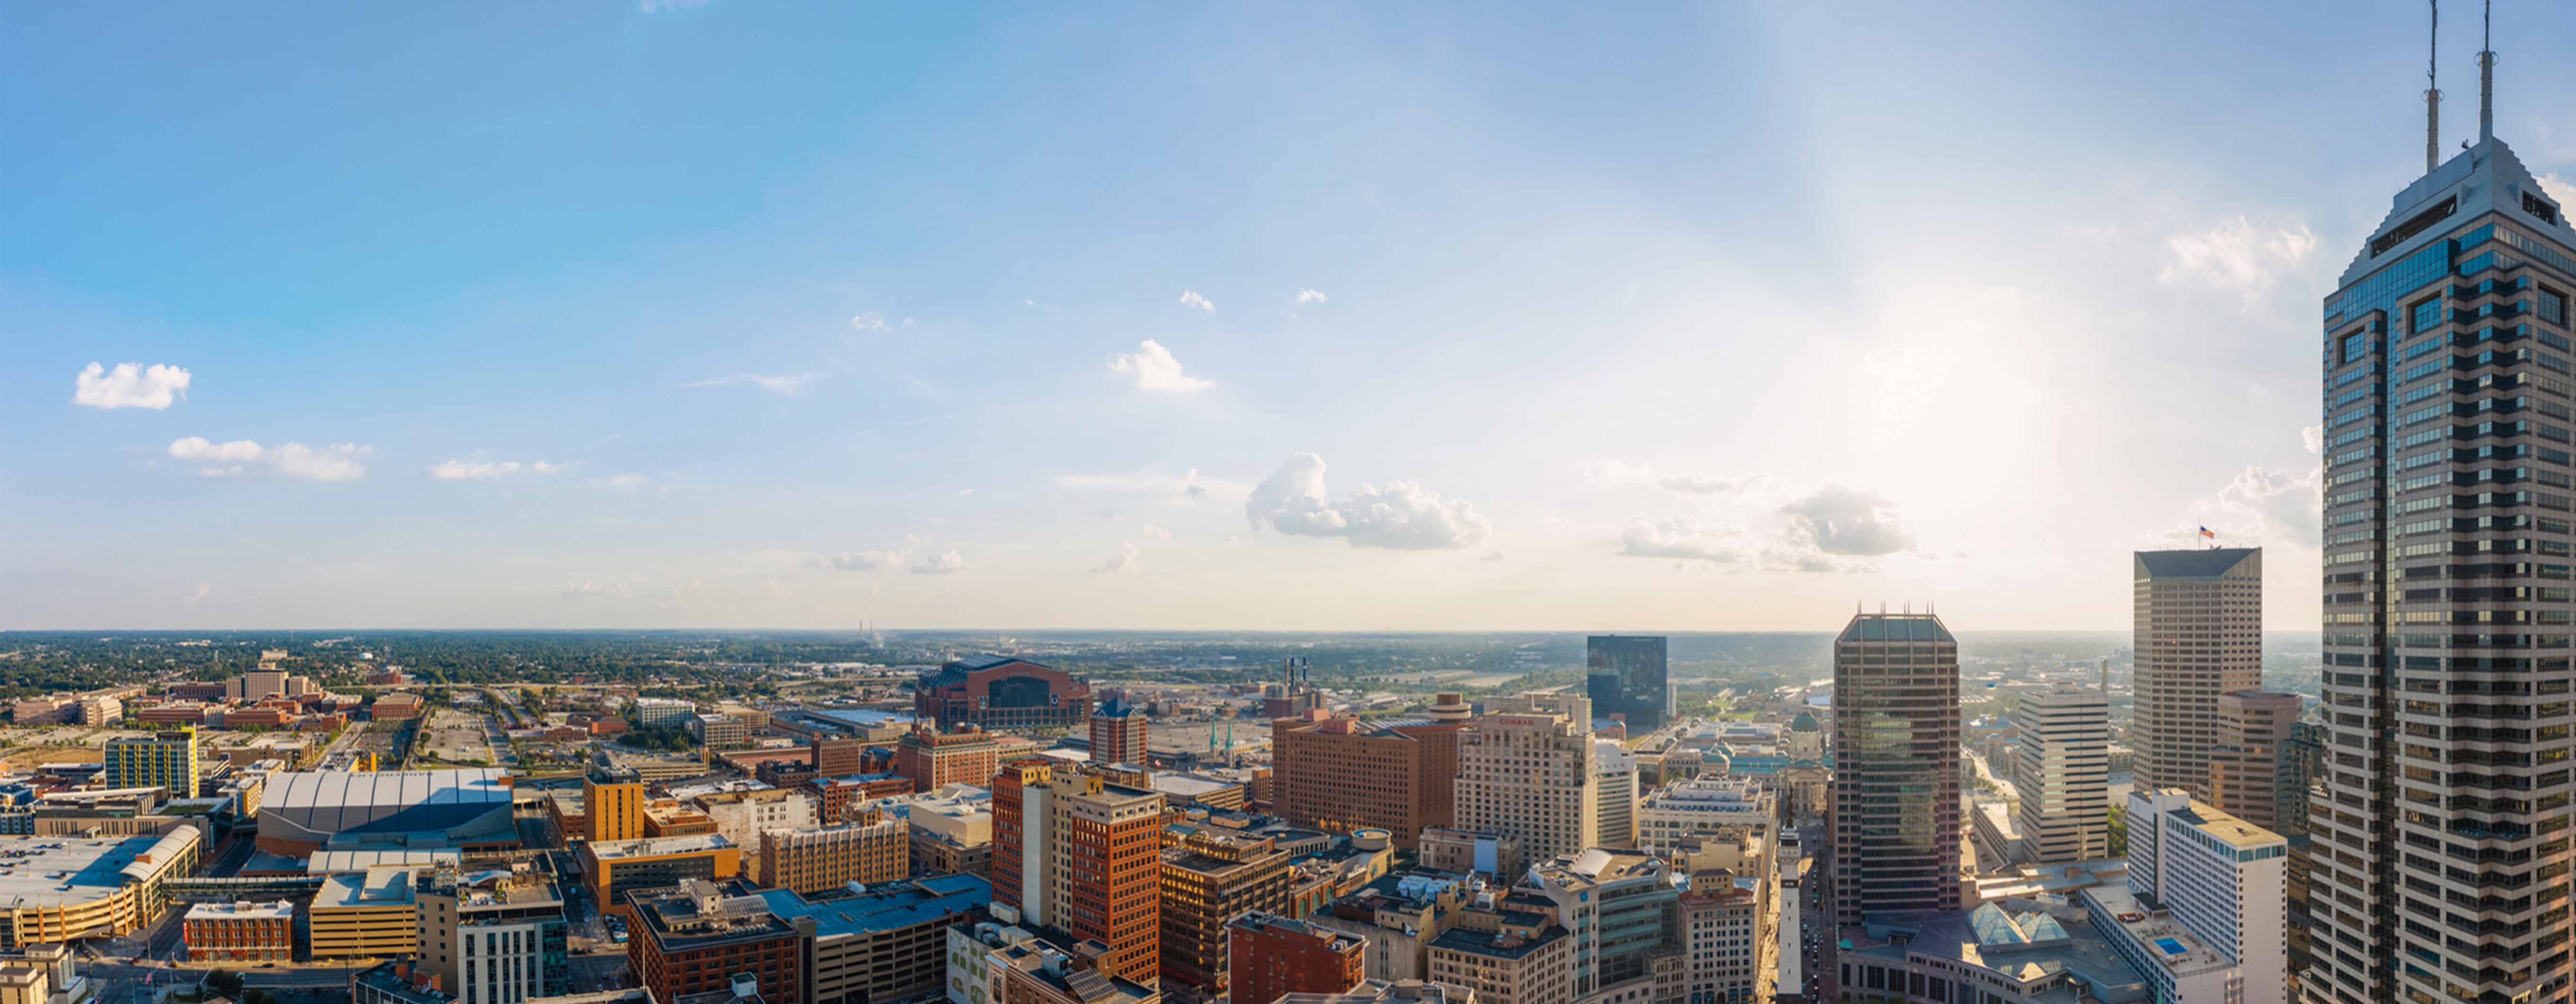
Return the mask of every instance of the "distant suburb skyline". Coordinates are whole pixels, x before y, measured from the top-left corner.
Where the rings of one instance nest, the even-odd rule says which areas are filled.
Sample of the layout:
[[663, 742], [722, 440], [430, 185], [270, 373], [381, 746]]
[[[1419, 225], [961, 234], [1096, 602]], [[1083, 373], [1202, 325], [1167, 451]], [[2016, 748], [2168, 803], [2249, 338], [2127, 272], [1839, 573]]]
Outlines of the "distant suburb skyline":
[[[1909, 4], [1684, 8], [870, 9], [650, 1], [481, 8], [20, 6], [0, 34], [0, 423], [0, 628], [1081, 628], [1311, 630], [1833, 631], [1857, 604], [1935, 604], [1956, 631], [2126, 629], [2131, 550], [2216, 543], [2266, 548], [2265, 628], [2317, 628], [2318, 302], [2422, 163], [2422, 5], [2185, 3], [2146, 11], [2021, 2], [1963, 15]], [[2576, 64], [2539, 42], [2576, 30], [2576, 7], [2498, 3], [2497, 130], [2561, 201], [2576, 199]], [[2444, 34], [2445, 149], [2475, 132], [2474, 31]]]

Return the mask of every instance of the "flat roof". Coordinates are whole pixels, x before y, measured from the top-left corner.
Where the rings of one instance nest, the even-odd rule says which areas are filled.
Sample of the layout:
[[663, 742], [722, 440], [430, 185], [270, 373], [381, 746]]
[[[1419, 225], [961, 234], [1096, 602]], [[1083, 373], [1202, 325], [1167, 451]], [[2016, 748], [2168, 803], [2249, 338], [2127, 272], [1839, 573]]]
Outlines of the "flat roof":
[[779, 918], [812, 917], [816, 922], [818, 936], [826, 937], [884, 932], [931, 923], [988, 905], [993, 897], [988, 880], [971, 874], [954, 874], [880, 885], [862, 893], [830, 896], [810, 901], [791, 890], [762, 890], [756, 894], [768, 902], [770, 911]]
[[2186, 807], [2170, 814], [2207, 834], [2239, 850], [2286, 844], [2286, 837], [2254, 825], [2220, 809], [2195, 800]]
[[414, 868], [397, 865], [381, 865], [362, 872], [329, 875], [314, 896], [311, 905], [315, 908], [350, 908], [406, 905], [415, 902]]
[[[0, 837], [0, 901], [12, 901], [18, 908], [62, 906], [89, 902], [110, 895], [125, 884], [130, 868], [167, 841], [197, 842], [197, 829], [182, 826], [168, 835], [91, 839], [68, 837]], [[166, 853], [176, 853], [180, 846], [172, 846]]]
[[186, 914], [187, 920], [292, 919], [295, 905], [290, 901], [280, 900], [266, 903], [242, 901], [218, 903], [202, 903], [191, 905]]
[[1460, 926], [1453, 927], [1432, 942], [1431, 947], [1515, 961], [1569, 934], [1563, 927], [1551, 925], [1535, 936], [1522, 939], [1516, 944], [1502, 944], [1499, 935]]
[[616, 841], [594, 841], [586, 845], [594, 857], [601, 860], [616, 860], [707, 851], [734, 847], [734, 843], [718, 833], [660, 837]]

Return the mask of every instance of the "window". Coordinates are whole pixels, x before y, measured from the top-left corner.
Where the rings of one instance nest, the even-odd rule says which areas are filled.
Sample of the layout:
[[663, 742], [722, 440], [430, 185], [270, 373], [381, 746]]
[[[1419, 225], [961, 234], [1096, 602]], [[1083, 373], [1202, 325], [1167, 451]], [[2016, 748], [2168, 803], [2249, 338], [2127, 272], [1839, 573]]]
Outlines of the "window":
[[2422, 334], [2442, 324], [2442, 299], [2438, 296], [2414, 305], [2411, 311], [2411, 333]]

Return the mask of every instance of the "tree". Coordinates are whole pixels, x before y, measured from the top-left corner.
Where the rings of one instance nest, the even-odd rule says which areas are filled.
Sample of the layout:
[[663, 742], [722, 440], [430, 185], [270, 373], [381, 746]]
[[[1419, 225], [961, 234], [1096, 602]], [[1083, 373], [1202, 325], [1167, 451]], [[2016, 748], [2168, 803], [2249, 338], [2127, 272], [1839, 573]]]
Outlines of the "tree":
[[227, 971], [218, 969], [208, 973], [204, 980], [206, 987], [224, 995], [240, 999], [244, 991], [244, 981], [240, 975]]
[[2124, 808], [2118, 805], [2112, 805], [2108, 811], [2108, 855], [2112, 857], [2123, 857], [2127, 854], [2128, 836]]

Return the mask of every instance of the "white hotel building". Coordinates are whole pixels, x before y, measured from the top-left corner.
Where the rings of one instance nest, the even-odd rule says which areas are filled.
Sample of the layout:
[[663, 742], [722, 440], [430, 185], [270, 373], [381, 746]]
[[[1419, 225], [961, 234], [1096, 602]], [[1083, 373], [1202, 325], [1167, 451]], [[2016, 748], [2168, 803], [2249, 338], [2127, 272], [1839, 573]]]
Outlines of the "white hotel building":
[[2114, 949], [2157, 986], [2157, 1000], [2250, 1004], [2286, 1004], [2286, 841], [2283, 837], [2192, 799], [2179, 788], [2132, 792], [2127, 809], [2130, 832], [2127, 888], [2097, 887], [2083, 892]]

